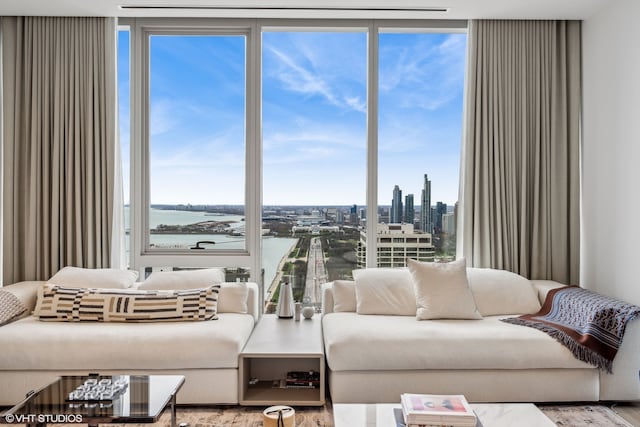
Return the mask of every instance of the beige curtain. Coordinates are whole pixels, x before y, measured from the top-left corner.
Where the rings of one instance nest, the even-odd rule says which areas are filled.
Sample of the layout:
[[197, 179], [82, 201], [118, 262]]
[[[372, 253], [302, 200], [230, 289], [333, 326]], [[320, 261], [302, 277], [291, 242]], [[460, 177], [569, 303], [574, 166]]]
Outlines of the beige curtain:
[[469, 59], [460, 199], [462, 215], [459, 245], [470, 266], [506, 269], [534, 279], [551, 279], [570, 284], [577, 284], [579, 277], [579, 228], [580, 100], [581, 82], [580, 23], [576, 21], [489, 21], [471, 21], [469, 36]]
[[60, 268], [66, 265], [89, 267], [108, 267], [110, 262], [110, 243], [112, 235], [114, 180], [114, 153], [116, 146], [116, 128], [115, 19], [109, 18], [3, 17], [1, 23], [2, 36], [3, 130], [3, 282], [7, 284], [21, 280], [47, 279]]

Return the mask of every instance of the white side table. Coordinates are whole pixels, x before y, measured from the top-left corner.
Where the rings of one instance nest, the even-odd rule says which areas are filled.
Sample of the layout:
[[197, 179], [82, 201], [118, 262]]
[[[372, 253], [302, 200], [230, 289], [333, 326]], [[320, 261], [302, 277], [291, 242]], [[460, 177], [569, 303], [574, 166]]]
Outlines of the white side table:
[[[244, 405], [274, 405], [278, 404], [312, 406], [322, 406], [325, 402], [325, 363], [320, 314], [316, 314], [312, 319], [302, 319], [298, 322], [291, 319], [281, 319], [274, 315], [264, 314], [260, 320], [239, 356], [239, 404]], [[320, 372], [319, 386], [315, 388], [286, 388], [274, 387], [274, 383], [285, 378], [288, 371], [312, 371]]]

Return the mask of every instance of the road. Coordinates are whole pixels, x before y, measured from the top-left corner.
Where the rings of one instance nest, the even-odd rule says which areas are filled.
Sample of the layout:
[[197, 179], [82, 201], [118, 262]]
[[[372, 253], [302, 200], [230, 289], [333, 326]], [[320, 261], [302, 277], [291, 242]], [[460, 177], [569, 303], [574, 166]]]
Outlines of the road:
[[308, 256], [306, 282], [305, 287], [304, 300], [319, 306], [322, 300], [321, 291], [322, 284], [327, 282], [327, 275], [321, 241], [318, 237], [311, 238]]

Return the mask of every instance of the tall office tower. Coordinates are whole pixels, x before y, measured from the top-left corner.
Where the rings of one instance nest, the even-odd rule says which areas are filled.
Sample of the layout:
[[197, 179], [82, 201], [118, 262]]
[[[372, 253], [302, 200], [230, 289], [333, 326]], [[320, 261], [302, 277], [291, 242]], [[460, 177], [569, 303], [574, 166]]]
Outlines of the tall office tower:
[[390, 223], [402, 223], [403, 206], [402, 201], [402, 192], [397, 184], [394, 186], [392, 203], [390, 215]]
[[435, 210], [435, 215], [433, 219], [434, 227], [435, 228], [437, 233], [438, 233], [442, 232], [443, 228], [442, 220], [442, 216], [446, 214], [447, 212], [447, 206], [445, 203], [441, 202], [437, 202]]
[[421, 226], [420, 228], [423, 232], [432, 233], [433, 226], [431, 210], [431, 182], [428, 178], [428, 174], [424, 174], [424, 187], [422, 190], [421, 211], [421, 215], [420, 222]]
[[404, 219], [405, 223], [413, 225], [415, 220], [414, 194], [409, 194], [405, 196]]
[[349, 220], [350, 218], [350, 223], [356, 225], [358, 224], [357, 209], [357, 205], [354, 204], [350, 209], [350, 213]]

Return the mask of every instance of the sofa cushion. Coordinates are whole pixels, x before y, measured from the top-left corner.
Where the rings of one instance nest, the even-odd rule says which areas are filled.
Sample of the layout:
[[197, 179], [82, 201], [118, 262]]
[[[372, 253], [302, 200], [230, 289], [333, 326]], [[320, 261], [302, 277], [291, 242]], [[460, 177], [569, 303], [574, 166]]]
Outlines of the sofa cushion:
[[16, 295], [8, 291], [0, 290], [0, 326], [1, 326], [17, 318], [21, 315], [27, 311], [27, 309], [21, 302]]
[[69, 287], [104, 288], [130, 288], [134, 283], [138, 276], [137, 271], [106, 268], [98, 269], [92, 269], [67, 266], [60, 270], [49, 279], [48, 283]]
[[358, 315], [354, 313], [328, 313], [322, 319], [326, 358], [331, 369], [337, 371], [451, 369], [487, 369], [594, 368], [578, 360], [564, 346], [542, 332], [531, 328], [524, 328], [498, 321], [507, 316], [489, 316], [479, 320], [451, 320], [447, 319], [418, 322], [411, 316]]
[[522, 314], [528, 314], [537, 312], [541, 306], [535, 289], [529, 280], [517, 274], [502, 270], [478, 268], [467, 268], [467, 275], [470, 288], [473, 294], [479, 313], [484, 316], [493, 315]]
[[414, 282], [417, 307], [416, 315], [418, 320], [439, 319], [479, 319], [483, 316], [478, 313], [473, 296], [468, 285], [465, 260], [461, 259], [450, 263], [442, 263], [424, 262], [408, 259], [407, 264]]
[[416, 301], [411, 276], [407, 269], [401, 268], [370, 268], [366, 269], [353, 270], [353, 276], [355, 280], [356, 304], [356, 310], [358, 314], [399, 315], [416, 315]]
[[254, 325], [254, 318], [249, 314], [224, 313], [218, 315], [219, 320], [202, 322], [173, 322], [139, 323], [113, 322], [109, 323], [91, 322], [41, 322], [32, 315], [11, 323], [0, 328], [0, 348], [12, 351], [0, 351], [0, 367], [4, 370], [82, 370], [88, 372], [98, 372], [102, 370], [156, 370], [237, 368], [239, 353], [250, 335]]
[[230, 282], [220, 284], [220, 291], [217, 309], [218, 313], [248, 313], [248, 302], [249, 288], [245, 282]]
[[34, 315], [45, 321], [69, 321], [73, 322], [86, 321], [114, 322], [197, 321], [216, 319], [218, 296], [220, 285], [213, 285], [206, 288], [198, 289], [167, 291], [169, 290], [148, 291], [132, 289], [115, 290], [111, 289], [70, 288], [45, 283], [38, 291], [38, 296]]
[[355, 289], [355, 281], [339, 280], [333, 281], [333, 299], [334, 303], [333, 308], [333, 312], [356, 312], [357, 305]]
[[214, 284], [222, 284], [225, 280], [225, 273], [223, 269], [217, 268], [208, 268], [206, 269], [186, 270], [159, 272], [154, 272], [143, 282], [138, 287], [138, 289], [149, 290], [168, 290], [187, 289], [202, 288]]

